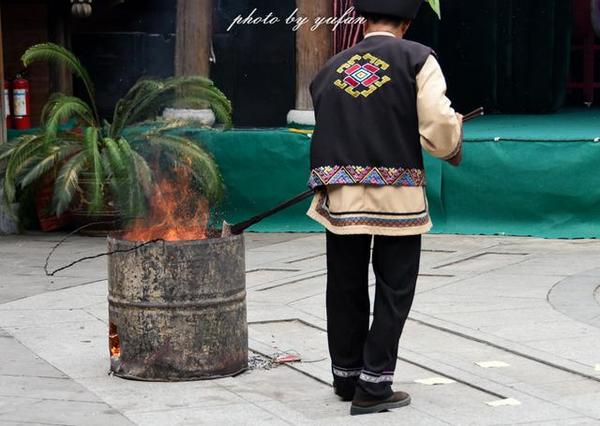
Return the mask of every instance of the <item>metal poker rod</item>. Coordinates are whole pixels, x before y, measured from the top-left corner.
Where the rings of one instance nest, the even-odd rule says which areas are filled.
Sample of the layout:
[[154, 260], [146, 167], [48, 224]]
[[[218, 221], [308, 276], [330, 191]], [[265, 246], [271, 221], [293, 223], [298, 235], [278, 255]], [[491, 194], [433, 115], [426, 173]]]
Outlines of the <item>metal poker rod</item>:
[[[234, 225], [229, 224], [226, 222], [223, 223], [222, 236], [224, 237], [241, 234], [250, 227], [275, 214], [301, 202], [313, 195], [314, 191], [311, 189], [265, 212], [251, 218], [247, 220]], [[475, 110], [470, 112], [463, 116], [463, 123], [480, 117], [484, 115], [484, 108], [480, 107]]]

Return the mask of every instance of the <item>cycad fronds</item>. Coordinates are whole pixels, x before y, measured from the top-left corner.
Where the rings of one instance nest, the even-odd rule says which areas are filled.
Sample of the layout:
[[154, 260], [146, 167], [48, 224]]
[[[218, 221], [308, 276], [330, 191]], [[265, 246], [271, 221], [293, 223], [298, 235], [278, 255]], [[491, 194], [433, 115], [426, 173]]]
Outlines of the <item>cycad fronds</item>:
[[139, 181], [140, 186], [144, 194], [147, 199], [151, 197], [153, 188], [152, 187], [153, 181], [152, 172], [149, 166], [146, 161], [141, 155], [134, 151], [132, 151], [133, 157], [137, 178]]
[[103, 197], [102, 188], [104, 177], [102, 166], [101, 157], [98, 144], [98, 129], [91, 127], [85, 128], [83, 141], [89, 162], [90, 174], [90, 188], [89, 186], [90, 203], [89, 212], [96, 212], [100, 210], [103, 204]]
[[212, 81], [206, 78], [197, 76], [184, 76], [170, 78], [162, 81], [152, 80], [142, 80], [135, 85], [122, 100], [115, 111], [115, 118], [113, 125], [112, 135], [115, 136], [120, 133], [125, 126], [146, 120], [155, 118], [161, 109], [183, 102], [191, 105], [205, 107], [207, 103], [214, 112], [219, 122], [227, 127], [231, 127], [231, 104], [225, 95], [216, 87]]
[[2, 164], [2, 162], [9, 158], [18, 146], [20, 142], [19, 138], [0, 144], [0, 167]]
[[19, 182], [19, 185], [22, 189], [37, 181], [49, 172], [64, 160], [68, 158], [81, 150], [80, 146], [73, 144], [67, 144], [63, 146], [52, 146], [49, 150], [48, 155], [42, 159], [33, 167], [27, 172]]
[[24, 169], [30, 165], [32, 159], [42, 148], [45, 140], [43, 136], [33, 135], [26, 135], [19, 138], [16, 147], [12, 150], [6, 166], [4, 181], [3, 194], [4, 202], [8, 205], [14, 203], [16, 196], [17, 179]]
[[[222, 92], [207, 78], [194, 76], [176, 77], [163, 80], [141, 79], [116, 105], [112, 124], [100, 120], [95, 102], [95, 91], [88, 72], [74, 54], [62, 47], [52, 43], [34, 45], [21, 57], [26, 66], [37, 61], [49, 61], [66, 65], [83, 82], [90, 100], [89, 104], [80, 99], [62, 94], [53, 94], [43, 110], [42, 135], [24, 137], [0, 146], [0, 167], [4, 175], [3, 199], [6, 204], [15, 201], [18, 188], [26, 188], [53, 170], [59, 169], [54, 186], [53, 202], [55, 214], [60, 215], [70, 207], [77, 189], [81, 191], [92, 212], [97, 212], [105, 203], [107, 195], [115, 202], [115, 206], [125, 218], [134, 218], [144, 213], [148, 199], [152, 196], [153, 173], [144, 157], [139, 153], [154, 144], [158, 148], [154, 153], [158, 165], [162, 159], [180, 167], [187, 167], [204, 196], [213, 201], [218, 201], [224, 187], [217, 166], [209, 154], [186, 137], [169, 135], [164, 132], [183, 126], [186, 121], [173, 121], [163, 128], [144, 135], [143, 144], [136, 144], [136, 150], [122, 135], [125, 127], [155, 117], [165, 107], [180, 104], [212, 108], [218, 121], [227, 127], [231, 125], [231, 104]], [[60, 130], [60, 123], [69, 118], [77, 119], [77, 131], [67, 132]], [[176, 176], [178, 169], [160, 171]], [[111, 191], [102, 190], [107, 182]], [[85, 184], [80, 176], [86, 176]]]
[[118, 137], [126, 125], [131, 123], [131, 116], [136, 108], [153, 99], [159, 96], [164, 87], [164, 83], [160, 81], [145, 78], [138, 81], [127, 93], [123, 98], [118, 101], [114, 111], [113, 122], [111, 127], [110, 136], [114, 138]]
[[89, 106], [79, 98], [65, 95], [61, 93], [56, 93], [51, 96], [43, 111], [42, 120], [42, 124], [47, 138], [51, 138], [56, 136], [59, 130], [60, 123], [66, 119], [75, 118], [80, 120], [84, 126], [96, 126], [94, 119], [93, 112]]
[[126, 174], [126, 164], [123, 158], [118, 145], [116, 141], [110, 138], [106, 138], [102, 141], [105, 147], [104, 153], [110, 167], [111, 174], [116, 177], [120, 178]]
[[125, 138], [119, 138], [118, 142], [119, 148], [127, 165], [127, 177], [129, 198], [128, 211], [128, 218], [134, 218], [144, 216], [146, 203], [145, 202], [144, 191], [141, 185], [141, 182], [137, 173], [136, 158], [134, 152], [129, 143]]
[[96, 108], [95, 90], [92, 81], [88, 72], [75, 55], [65, 48], [53, 43], [42, 43], [31, 47], [22, 55], [22, 61], [25, 66], [28, 66], [34, 62], [41, 61], [47, 61], [66, 65], [75, 75], [81, 79], [89, 96], [96, 121], [99, 122], [99, 115]]
[[163, 134], [156, 132], [146, 134], [146, 139], [152, 144], [157, 145], [168, 154], [173, 161], [182, 166], [188, 167], [193, 173], [196, 178], [202, 193], [210, 202], [217, 202], [221, 199], [223, 192], [223, 182], [217, 165], [212, 157], [203, 149], [186, 138], [180, 136]]
[[55, 211], [58, 217], [67, 210], [73, 200], [75, 192], [78, 187], [80, 173], [84, 170], [88, 159], [86, 151], [82, 151], [72, 157], [62, 166], [60, 170], [54, 186], [53, 202]]

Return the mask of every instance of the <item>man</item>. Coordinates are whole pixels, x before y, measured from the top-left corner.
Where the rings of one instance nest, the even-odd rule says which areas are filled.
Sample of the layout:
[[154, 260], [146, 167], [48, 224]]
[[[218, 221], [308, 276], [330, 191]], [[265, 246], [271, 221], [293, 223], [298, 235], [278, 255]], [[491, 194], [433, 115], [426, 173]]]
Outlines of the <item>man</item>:
[[[455, 113], [446, 97], [446, 82], [434, 54], [430, 48], [403, 39], [423, 0], [355, 0], [355, 7], [366, 20], [365, 39], [354, 47], [334, 56], [316, 76], [311, 87], [317, 121], [311, 149], [311, 171], [310, 186], [318, 191], [307, 215], [327, 227], [327, 305], [328, 337], [335, 391], [343, 400], [352, 401], [351, 414], [368, 414], [408, 405], [411, 397], [404, 392], [394, 392], [391, 387], [396, 363], [399, 340], [413, 301], [420, 260], [421, 236], [431, 229], [425, 190], [422, 147], [434, 156], [458, 166], [462, 158], [462, 116]], [[376, 279], [376, 291], [372, 324], [369, 329], [370, 309], [367, 277], [373, 240], [373, 267]]]

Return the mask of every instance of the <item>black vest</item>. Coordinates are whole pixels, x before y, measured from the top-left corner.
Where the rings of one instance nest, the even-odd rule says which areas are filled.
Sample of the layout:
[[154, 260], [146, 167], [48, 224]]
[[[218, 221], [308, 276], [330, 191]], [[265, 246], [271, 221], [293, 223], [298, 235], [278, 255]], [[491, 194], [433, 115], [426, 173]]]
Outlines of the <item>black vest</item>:
[[311, 153], [311, 175], [309, 186], [313, 188], [325, 185], [342, 184], [353, 184], [407, 186], [425, 186], [425, 181], [416, 102], [416, 76], [432, 52], [430, 48], [410, 41], [383, 35], [377, 35], [366, 38], [355, 46], [333, 57], [316, 76], [310, 87], [316, 116], [316, 127], [312, 138]]

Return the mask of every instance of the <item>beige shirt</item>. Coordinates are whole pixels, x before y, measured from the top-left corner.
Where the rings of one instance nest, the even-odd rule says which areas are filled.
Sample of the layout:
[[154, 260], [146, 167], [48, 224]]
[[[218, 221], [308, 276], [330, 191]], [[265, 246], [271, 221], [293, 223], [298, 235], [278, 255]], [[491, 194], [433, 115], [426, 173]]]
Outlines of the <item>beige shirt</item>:
[[[406, 187], [351, 185], [332, 185], [316, 194], [307, 215], [332, 232], [339, 235], [363, 234], [394, 236], [414, 235], [427, 233], [432, 227], [427, 202], [425, 187]], [[417, 76], [417, 106], [421, 146], [429, 153], [435, 157], [446, 160], [455, 156], [462, 147], [462, 125], [446, 96], [446, 82], [440, 66], [434, 56], [430, 56]], [[384, 35], [395, 36], [390, 33], [372, 33], [365, 36]]]

